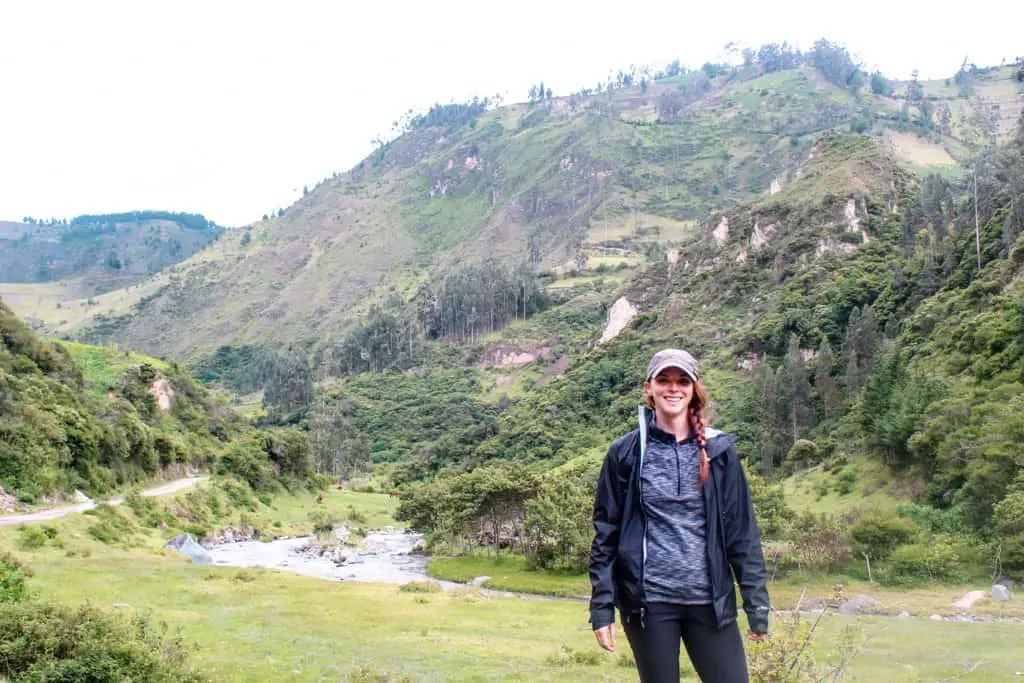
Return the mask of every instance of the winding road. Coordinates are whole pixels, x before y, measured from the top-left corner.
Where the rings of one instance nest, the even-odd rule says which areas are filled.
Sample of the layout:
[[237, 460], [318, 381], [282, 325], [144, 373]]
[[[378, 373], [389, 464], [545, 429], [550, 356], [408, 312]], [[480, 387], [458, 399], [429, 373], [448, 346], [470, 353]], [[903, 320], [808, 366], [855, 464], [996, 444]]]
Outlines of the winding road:
[[[0, 516], [0, 526], [8, 526], [53, 520], [72, 513], [79, 513], [94, 508], [99, 504], [94, 501], [72, 505], [42, 510], [30, 513]], [[176, 480], [152, 489], [142, 491], [140, 495], [150, 497], [172, 493], [192, 487], [209, 477], [204, 476], [199, 477], [188, 477]], [[119, 505], [124, 502], [124, 498], [120, 495], [105, 502], [110, 505]]]

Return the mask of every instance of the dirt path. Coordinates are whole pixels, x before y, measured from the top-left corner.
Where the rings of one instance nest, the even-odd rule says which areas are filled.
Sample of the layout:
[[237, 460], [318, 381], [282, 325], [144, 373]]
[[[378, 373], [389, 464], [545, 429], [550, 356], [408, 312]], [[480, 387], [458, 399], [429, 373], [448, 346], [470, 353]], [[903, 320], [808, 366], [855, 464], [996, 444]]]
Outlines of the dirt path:
[[[32, 513], [0, 516], [0, 526], [8, 526], [53, 520], [72, 513], [79, 513], [96, 507], [97, 503], [93, 501], [68, 506], [37, 511]], [[140, 492], [142, 496], [151, 497], [171, 493], [189, 488], [208, 478], [204, 477], [189, 477], [173, 481], [158, 487]], [[106, 501], [110, 505], [121, 505], [125, 499], [120, 496]]]

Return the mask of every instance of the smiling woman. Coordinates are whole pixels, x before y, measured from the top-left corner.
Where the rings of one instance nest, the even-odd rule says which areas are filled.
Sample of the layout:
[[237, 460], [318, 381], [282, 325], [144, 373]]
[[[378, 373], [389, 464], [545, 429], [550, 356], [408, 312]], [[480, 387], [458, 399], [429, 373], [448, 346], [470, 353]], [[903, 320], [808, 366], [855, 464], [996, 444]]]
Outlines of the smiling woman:
[[618, 439], [608, 452], [599, 480], [594, 517], [596, 533], [590, 563], [592, 589], [591, 620], [599, 645], [610, 652], [616, 648], [614, 612], [617, 606], [643, 682], [679, 680], [679, 646], [682, 641], [699, 676], [705, 681], [730, 683], [748, 680], [743, 644], [738, 627], [734, 581], [740, 585], [752, 640], [760, 640], [767, 631], [768, 601], [765, 566], [748, 486], [734, 446], [736, 438], [707, 427], [704, 410], [708, 402], [696, 359], [684, 350], [666, 349], [655, 354], [649, 364], [644, 387], [647, 405], [639, 407], [639, 428]]

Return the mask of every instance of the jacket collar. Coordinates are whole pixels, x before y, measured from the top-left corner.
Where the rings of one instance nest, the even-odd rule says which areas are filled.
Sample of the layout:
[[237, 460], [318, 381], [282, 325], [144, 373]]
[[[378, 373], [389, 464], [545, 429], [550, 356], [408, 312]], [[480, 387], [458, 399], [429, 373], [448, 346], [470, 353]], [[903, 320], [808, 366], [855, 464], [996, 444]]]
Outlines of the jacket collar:
[[[726, 452], [730, 446], [736, 443], [737, 436], [709, 427], [705, 431], [708, 443], [708, 459], [711, 460]], [[640, 423], [640, 433], [642, 441], [646, 440], [647, 431], [654, 423], [654, 412], [645, 405], [641, 404], [638, 407], [638, 419]]]

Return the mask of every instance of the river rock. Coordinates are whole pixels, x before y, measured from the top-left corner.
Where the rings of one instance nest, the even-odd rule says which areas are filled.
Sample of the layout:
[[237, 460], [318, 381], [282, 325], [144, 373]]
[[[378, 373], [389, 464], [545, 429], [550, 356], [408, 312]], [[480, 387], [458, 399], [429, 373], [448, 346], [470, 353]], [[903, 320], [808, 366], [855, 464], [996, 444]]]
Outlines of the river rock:
[[857, 595], [839, 605], [838, 610], [839, 614], [861, 614], [874, 612], [879, 610], [882, 606], [879, 601], [867, 595]]
[[970, 591], [953, 604], [954, 606], [960, 609], [967, 610], [971, 608], [977, 601], [983, 599], [986, 595], [983, 590]]
[[1010, 598], [1010, 590], [1003, 585], [997, 584], [992, 586], [991, 591], [991, 598], [996, 601], [1008, 601]]
[[208, 552], [200, 545], [196, 541], [190, 534], [182, 534], [173, 538], [165, 544], [164, 548], [174, 548], [181, 554], [190, 558], [193, 563], [200, 564], [212, 564], [212, 558]]

